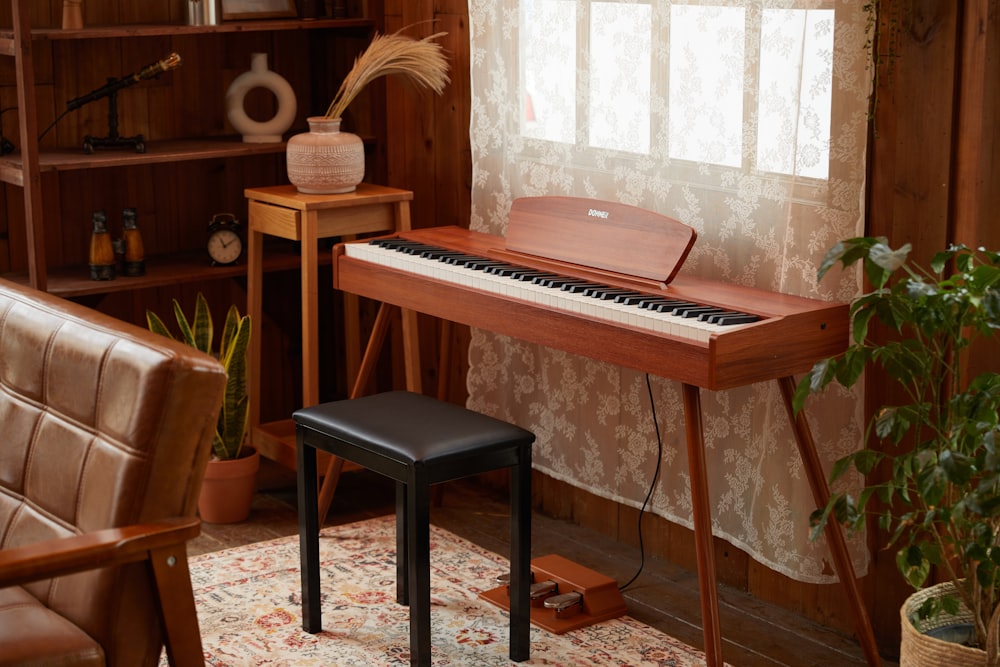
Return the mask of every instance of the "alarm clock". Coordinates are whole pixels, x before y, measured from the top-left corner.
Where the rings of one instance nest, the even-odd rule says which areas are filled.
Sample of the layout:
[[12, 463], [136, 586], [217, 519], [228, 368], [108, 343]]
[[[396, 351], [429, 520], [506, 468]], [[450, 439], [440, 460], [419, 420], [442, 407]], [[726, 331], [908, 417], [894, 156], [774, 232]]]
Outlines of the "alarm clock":
[[243, 255], [243, 240], [240, 232], [241, 226], [233, 214], [223, 213], [214, 215], [208, 226], [207, 251], [214, 265], [230, 265], [234, 263]]

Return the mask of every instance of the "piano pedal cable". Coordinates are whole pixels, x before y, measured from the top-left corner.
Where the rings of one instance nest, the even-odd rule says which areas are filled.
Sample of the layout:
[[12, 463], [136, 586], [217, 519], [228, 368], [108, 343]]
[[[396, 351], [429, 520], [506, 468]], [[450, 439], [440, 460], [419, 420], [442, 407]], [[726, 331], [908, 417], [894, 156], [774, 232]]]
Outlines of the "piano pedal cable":
[[651, 409], [651, 413], [657, 441], [657, 455], [654, 473], [650, 486], [639, 513], [638, 520], [638, 539], [640, 554], [640, 561], [637, 571], [627, 582], [619, 587], [619, 591], [624, 591], [633, 584], [643, 570], [645, 557], [642, 527], [642, 520], [647, 506], [654, 491], [656, 483], [660, 473], [663, 445], [657, 419], [654, 399], [649, 374], [645, 373], [645, 378]]

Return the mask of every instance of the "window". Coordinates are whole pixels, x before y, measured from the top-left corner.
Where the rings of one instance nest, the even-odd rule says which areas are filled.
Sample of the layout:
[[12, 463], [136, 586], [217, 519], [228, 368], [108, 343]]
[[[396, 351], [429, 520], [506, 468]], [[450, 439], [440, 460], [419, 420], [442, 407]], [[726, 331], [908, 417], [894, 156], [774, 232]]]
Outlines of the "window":
[[830, 0], [800, 0], [800, 8], [767, 8], [764, 3], [682, 2], [567, 0], [525, 0], [521, 6], [521, 75], [524, 110], [520, 134], [527, 139], [568, 144], [580, 149], [605, 149], [621, 153], [719, 167], [823, 180], [828, 177], [830, 144], [834, 11]]

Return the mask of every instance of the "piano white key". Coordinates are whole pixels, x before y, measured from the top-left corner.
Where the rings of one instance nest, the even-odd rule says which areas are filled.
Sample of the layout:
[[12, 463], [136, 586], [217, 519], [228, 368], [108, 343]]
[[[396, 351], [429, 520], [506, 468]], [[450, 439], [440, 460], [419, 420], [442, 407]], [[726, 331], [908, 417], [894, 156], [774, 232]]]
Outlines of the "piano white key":
[[712, 334], [738, 327], [743, 325], [719, 325], [690, 318], [643, 308], [536, 284], [506, 276], [502, 276], [449, 263], [371, 244], [353, 243], [345, 245], [345, 254], [350, 257], [482, 291], [524, 300], [551, 308], [697, 341], [708, 341]]

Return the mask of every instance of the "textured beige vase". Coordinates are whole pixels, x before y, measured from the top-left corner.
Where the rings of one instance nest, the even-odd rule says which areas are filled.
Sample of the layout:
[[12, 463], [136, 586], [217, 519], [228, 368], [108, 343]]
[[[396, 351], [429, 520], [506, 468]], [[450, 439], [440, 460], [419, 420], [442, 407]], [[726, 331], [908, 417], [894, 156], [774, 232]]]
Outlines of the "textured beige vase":
[[365, 167], [364, 147], [360, 137], [354, 134], [340, 131], [341, 118], [331, 119], [323, 117], [309, 117], [307, 121], [311, 131], [292, 136], [287, 143], [286, 155], [288, 179], [300, 192], [310, 194], [332, 194], [352, 192], [363, 179]]

